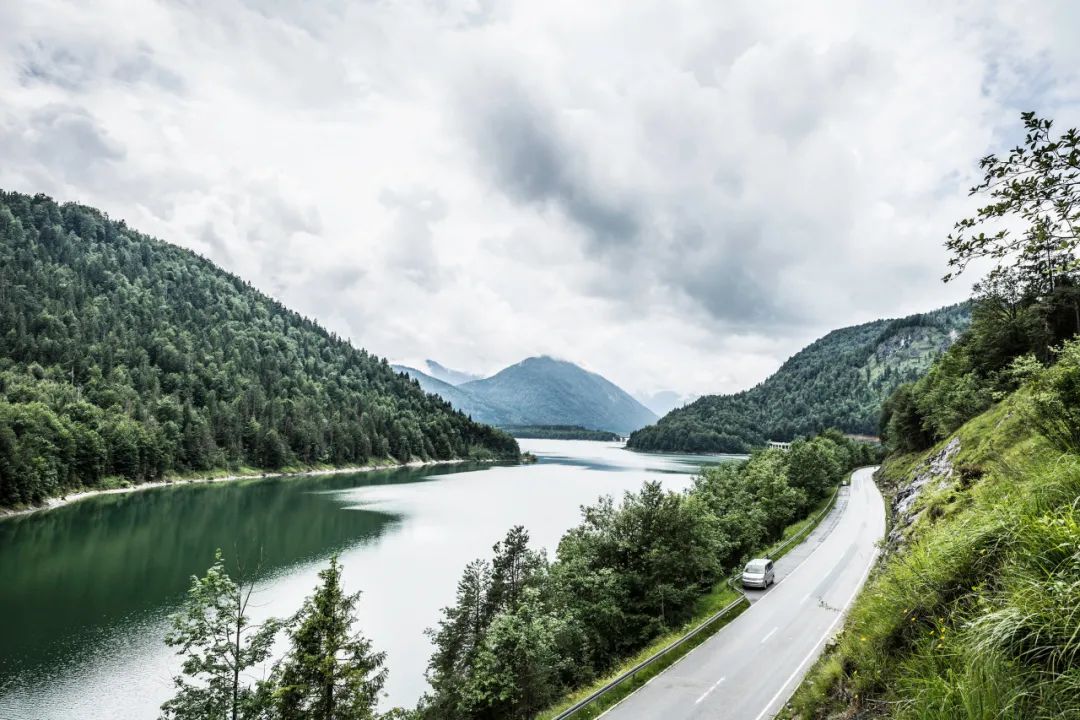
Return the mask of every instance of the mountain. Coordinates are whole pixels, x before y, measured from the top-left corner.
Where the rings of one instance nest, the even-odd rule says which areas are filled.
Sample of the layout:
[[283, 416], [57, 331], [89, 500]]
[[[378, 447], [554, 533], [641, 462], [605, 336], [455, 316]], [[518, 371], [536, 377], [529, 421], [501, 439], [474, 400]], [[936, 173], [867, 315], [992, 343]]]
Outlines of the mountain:
[[398, 372], [402, 372], [415, 379], [424, 392], [437, 395], [450, 404], [456, 409], [472, 418], [478, 422], [498, 426], [505, 425], [509, 422], [510, 414], [490, 404], [466, 390], [427, 374], [412, 367], [401, 365], [391, 365]]
[[139, 233], [93, 209], [73, 204], [59, 205], [49, 198], [0, 191], [0, 506], [30, 504], [69, 490], [176, 475], [287, 467], [468, 457], [517, 457], [517, 443], [505, 433], [477, 424], [391, 369], [387, 363], [353, 346], [197, 255]]
[[787, 360], [776, 373], [754, 388], [737, 394], [705, 396], [663, 417], [658, 423], [631, 434], [628, 447], [650, 451], [745, 452], [770, 440], [789, 440], [834, 426], [851, 433], [876, 435], [882, 401], [899, 385], [919, 378], [970, 323], [970, 307], [966, 303], [900, 319], [880, 320], [831, 332]]
[[589, 372], [572, 363], [544, 356], [529, 358], [505, 369], [490, 378], [475, 380], [455, 386], [410, 367], [394, 366], [398, 370], [412, 376], [425, 391], [435, 393], [475, 420], [502, 427], [519, 426], [577, 426], [590, 430], [600, 430], [625, 434], [656, 420], [657, 416], [616, 385], [597, 374]]
[[570, 362], [543, 356], [526, 359], [501, 371], [492, 377], [463, 384], [458, 388], [507, 413], [509, 425], [577, 425], [590, 429], [627, 433], [656, 420], [656, 416], [619, 387], [597, 374], [589, 372]]
[[433, 360], [427, 359], [425, 363], [427, 370], [426, 374], [435, 379], [453, 386], [457, 386], [470, 381], [481, 379], [482, 376], [469, 373], [448, 368]]
[[696, 399], [697, 395], [685, 396], [671, 390], [664, 390], [651, 393], [638, 393], [633, 397], [658, 416], [662, 416], [677, 408], [681, 407]]

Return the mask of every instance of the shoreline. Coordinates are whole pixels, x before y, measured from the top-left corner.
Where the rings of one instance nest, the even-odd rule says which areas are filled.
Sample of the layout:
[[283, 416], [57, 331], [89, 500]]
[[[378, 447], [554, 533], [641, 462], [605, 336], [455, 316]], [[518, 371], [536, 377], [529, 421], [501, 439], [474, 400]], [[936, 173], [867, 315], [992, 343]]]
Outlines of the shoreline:
[[280, 471], [246, 474], [225, 475], [218, 477], [168, 478], [117, 488], [105, 488], [85, 490], [47, 499], [43, 505], [16, 510], [0, 507], [0, 520], [47, 511], [66, 506], [91, 497], [112, 494], [125, 494], [150, 489], [179, 485], [221, 483], [249, 479], [267, 479], [285, 477], [309, 477], [350, 473], [358, 473], [442, 465], [462, 464], [466, 462], [489, 463], [498, 462], [494, 460], [478, 460], [453, 459], [449, 460], [419, 461], [378, 465], [365, 465], [334, 468], [323, 468], [290, 472]]

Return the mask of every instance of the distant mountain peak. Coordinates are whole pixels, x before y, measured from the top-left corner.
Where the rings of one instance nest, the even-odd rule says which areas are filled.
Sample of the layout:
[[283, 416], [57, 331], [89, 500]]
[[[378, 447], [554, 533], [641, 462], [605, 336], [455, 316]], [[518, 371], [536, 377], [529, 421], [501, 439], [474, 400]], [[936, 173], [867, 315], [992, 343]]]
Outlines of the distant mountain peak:
[[[615, 384], [598, 374], [586, 370], [572, 362], [547, 355], [527, 357], [490, 377], [453, 384], [445, 374], [425, 373], [404, 367], [399, 368], [409, 373], [427, 390], [438, 394], [453, 405], [480, 421], [501, 426], [575, 425], [592, 430], [603, 430], [624, 434], [655, 421], [656, 415]], [[428, 361], [428, 368], [435, 366], [443, 371], [448, 370], [434, 361]]]
[[427, 369], [426, 374], [435, 379], [456, 386], [475, 380], [481, 379], [482, 376], [462, 371], [449, 368], [432, 359], [426, 359], [425, 364]]

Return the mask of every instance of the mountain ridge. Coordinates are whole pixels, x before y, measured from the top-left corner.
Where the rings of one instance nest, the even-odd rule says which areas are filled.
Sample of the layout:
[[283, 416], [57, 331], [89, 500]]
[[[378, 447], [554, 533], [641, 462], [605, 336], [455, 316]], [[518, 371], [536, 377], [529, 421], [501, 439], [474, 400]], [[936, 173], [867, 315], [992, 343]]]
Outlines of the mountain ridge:
[[834, 330], [814, 341], [785, 361], [775, 373], [748, 390], [728, 395], [707, 395], [664, 416], [655, 424], [632, 433], [627, 446], [636, 450], [699, 452], [745, 452], [770, 440], [785, 441], [833, 427], [855, 434], [876, 435], [881, 404], [896, 386], [919, 378], [970, 323], [970, 304], [963, 303], [897, 319], [882, 319]]
[[142, 482], [167, 476], [225, 470], [361, 464], [370, 462], [518, 456], [517, 444], [510, 436], [474, 422], [392, 371], [387, 362], [354, 346], [195, 253], [138, 232], [95, 209], [72, 203], [60, 205], [47, 196], [0, 191], [0, 506], [36, 505], [50, 496], [120, 482]]
[[491, 376], [454, 386], [408, 366], [399, 365], [394, 368], [413, 376], [425, 391], [433, 392], [476, 419], [497, 426], [541, 426], [576, 425], [587, 429], [625, 434], [656, 420], [657, 416], [621, 388], [597, 373], [590, 372], [571, 362], [542, 355], [523, 359]]

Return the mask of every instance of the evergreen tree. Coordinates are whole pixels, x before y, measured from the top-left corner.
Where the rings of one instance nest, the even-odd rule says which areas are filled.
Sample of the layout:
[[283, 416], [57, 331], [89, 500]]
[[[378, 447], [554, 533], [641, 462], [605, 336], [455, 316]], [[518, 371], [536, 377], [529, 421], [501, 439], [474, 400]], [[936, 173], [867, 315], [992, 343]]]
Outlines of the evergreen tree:
[[275, 691], [277, 712], [283, 720], [365, 720], [378, 717], [376, 707], [388, 672], [383, 668], [385, 653], [372, 651], [371, 641], [352, 631], [359, 594], [345, 594], [342, 584], [340, 563], [335, 555], [327, 568], [319, 572], [321, 583], [292, 620], [289, 632], [292, 645], [288, 655], [280, 662], [275, 674], [278, 686]]
[[531, 550], [528, 546], [530, 533], [521, 525], [512, 528], [507, 534], [506, 538], [493, 546], [493, 554], [491, 581], [486, 603], [488, 615], [504, 610], [512, 611], [517, 608], [524, 590], [537, 573], [546, 567], [546, 559], [543, 552]]
[[472, 672], [475, 660], [491, 618], [488, 608], [488, 598], [491, 588], [491, 564], [487, 561], [478, 559], [467, 565], [457, 587], [455, 604], [442, 610], [443, 617], [436, 630], [427, 630], [435, 649], [429, 663], [427, 677], [435, 694], [425, 697], [423, 704], [426, 717], [454, 717], [462, 713], [462, 694], [465, 683]]

